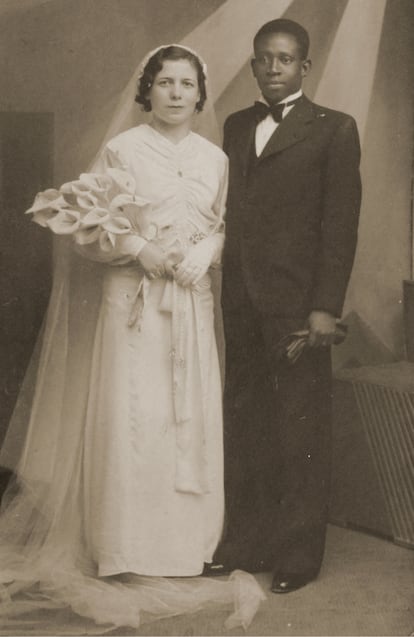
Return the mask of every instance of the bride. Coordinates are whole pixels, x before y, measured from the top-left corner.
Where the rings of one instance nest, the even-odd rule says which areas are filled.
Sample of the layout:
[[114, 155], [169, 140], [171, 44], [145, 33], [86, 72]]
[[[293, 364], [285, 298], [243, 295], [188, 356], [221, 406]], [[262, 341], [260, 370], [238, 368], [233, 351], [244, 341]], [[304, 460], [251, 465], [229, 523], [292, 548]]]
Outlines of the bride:
[[[263, 594], [251, 575], [236, 570], [227, 581], [202, 578], [166, 580], [201, 574], [220, 540], [224, 517], [221, 384], [214, 331], [213, 306], [209, 268], [219, 264], [224, 238], [223, 223], [227, 178], [227, 158], [221, 150], [191, 130], [194, 113], [202, 110], [206, 97], [206, 66], [197, 54], [184, 46], [166, 45], [148, 54], [142, 63], [136, 100], [152, 115], [150, 122], [123, 132], [105, 144], [90, 173], [62, 187], [51, 204], [51, 191], [39, 194], [31, 210], [35, 221], [67, 237], [60, 237], [54, 284], [45, 326], [30, 417], [21, 445], [22, 409], [19, 404], [2, 453], [3, 464], [19, 450], [19, 460], [13, 468], [17, 478], [5, 494], [0, 522], [0, 578], [3, 602], [0, 613], [6, 624], [33, 610], [69, 607], [77, 614], [107, 626], [137, 626], [145, 620], [198, 610], [214, 603], [223, 607], [237, 606], [227, 625], [248, 624]], [[95, 203], [109, 183], [121, 184], [129, 195], [117, 204], [117, 216], [108, 219], [108, 211]], [[67, 207], [74, 201], [88, 201], [96, 222], [92, 226]], [[130, 211], [140, 209], [138, 222]]]

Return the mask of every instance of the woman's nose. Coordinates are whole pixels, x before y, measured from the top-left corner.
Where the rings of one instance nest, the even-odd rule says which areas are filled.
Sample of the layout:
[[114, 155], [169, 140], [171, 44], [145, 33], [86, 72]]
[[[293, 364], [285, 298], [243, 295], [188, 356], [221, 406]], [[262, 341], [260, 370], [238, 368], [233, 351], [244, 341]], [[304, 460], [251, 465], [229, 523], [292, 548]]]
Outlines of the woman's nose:
[[176, 84], [172, 84], [171, 89], [171, 97], [174, 99], [180, 99], [181, 97], [181, 87], [178, 83]]

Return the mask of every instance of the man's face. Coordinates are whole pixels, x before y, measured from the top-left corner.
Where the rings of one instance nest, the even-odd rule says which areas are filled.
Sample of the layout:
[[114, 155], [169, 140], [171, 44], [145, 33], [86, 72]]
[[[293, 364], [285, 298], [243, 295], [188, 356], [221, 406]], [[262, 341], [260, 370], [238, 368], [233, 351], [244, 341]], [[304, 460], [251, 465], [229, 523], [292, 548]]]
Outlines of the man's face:
[[302, 60], [299, 46], [294, 36], [286, 33], [275, 33], [262, 36], [257, 42], [255, 50], [255, 57], [252, 61], [252, 70], [261, 92], [269, 103], [276, 103], [296, 92], [301, 88], [303, 78], [307, 75], [311, 65], [310, 60]]

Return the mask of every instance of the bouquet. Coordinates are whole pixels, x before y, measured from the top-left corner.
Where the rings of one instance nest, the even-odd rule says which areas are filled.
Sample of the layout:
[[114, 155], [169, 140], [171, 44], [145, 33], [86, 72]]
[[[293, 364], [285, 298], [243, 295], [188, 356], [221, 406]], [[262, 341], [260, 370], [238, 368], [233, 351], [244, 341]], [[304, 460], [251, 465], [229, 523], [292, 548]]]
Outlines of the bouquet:
[[32, 206], [25, 213], [33, 215], [33, 221], [44, 227], [49, 227], [56, 235], [71, 235], [77, 244], [84, 245], [98, 241], [102, 250], [108, 252], [115, 246], [117, 235], [136, 234], [149, 241], [155, 238], [157, 231], [157, 226], [148, 219], [153, 206], [150, 201], [136, 195], [136, 183], [132, 176], [120, 169], [110, 168], [105, 174], [93, 173], [84, 173], [76, 180], [63, 184], [59, 190], [47, 189], [37, 195]]

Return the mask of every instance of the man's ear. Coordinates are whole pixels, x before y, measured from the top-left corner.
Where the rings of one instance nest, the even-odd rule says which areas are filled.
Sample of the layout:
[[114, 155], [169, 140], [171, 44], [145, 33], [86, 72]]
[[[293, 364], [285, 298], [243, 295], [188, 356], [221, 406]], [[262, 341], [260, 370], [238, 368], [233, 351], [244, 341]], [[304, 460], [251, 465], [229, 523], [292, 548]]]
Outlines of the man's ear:
[[305, 78], [310, 72], [312, 67], [312, 63], [310, 59], [308, 59], [302, 62], [302, 71], [301, 73], [303, 78]]
[[254, 77], [256, 77], [255, 68], [255, 60], [253, 57], [250, 62], [251, 67], [252, 71]]

